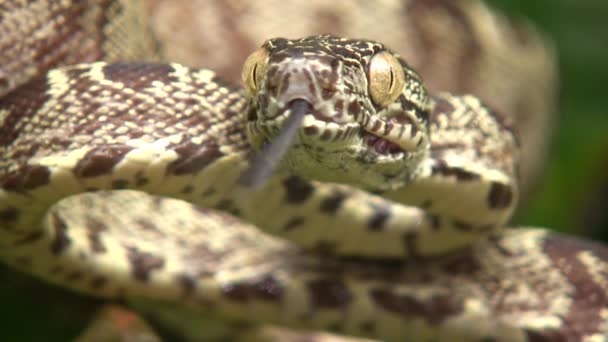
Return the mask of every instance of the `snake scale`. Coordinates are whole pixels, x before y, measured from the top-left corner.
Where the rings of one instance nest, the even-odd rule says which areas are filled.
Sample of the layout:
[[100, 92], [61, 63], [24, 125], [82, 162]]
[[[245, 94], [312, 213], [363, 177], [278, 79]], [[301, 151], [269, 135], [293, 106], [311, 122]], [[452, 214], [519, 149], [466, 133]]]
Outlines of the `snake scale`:
[[[521, 193], [525, 193], [538, 173], [555, 79], [550, 50], [529, 26], [509, 22], [476, 1], [427, 0], [325, 3], [218, 1], [8, 1], [0, 2], [0, 256], [4, 263], [55, 284], [96, 296], [125, 301], [161, 325], [189, 339], [227, 337], [230, 332], [262, 323], [393, 341], [469, 340], [474, 341], [603, 341], [608, 333], [608, 248], [534, 228], [505, 228]], [[243, 175], [261, 164], [252, 157], [282, 144], [288, 146], [275, 172], [258, 187], [243, 182]], [[274, 38], [263, 43], [255, 36], [308, 35], [317, 31], [367, 39], [354, 40], [325, 35], [299, 39]], [[192, 35], [183, 16], [192, 15], [203, 29]], [[242, 73], [244, 88], [232, 85], [232, 81], [246, 56]], [[282, 141], [287, 125], [296, 131], [293, 141]]]

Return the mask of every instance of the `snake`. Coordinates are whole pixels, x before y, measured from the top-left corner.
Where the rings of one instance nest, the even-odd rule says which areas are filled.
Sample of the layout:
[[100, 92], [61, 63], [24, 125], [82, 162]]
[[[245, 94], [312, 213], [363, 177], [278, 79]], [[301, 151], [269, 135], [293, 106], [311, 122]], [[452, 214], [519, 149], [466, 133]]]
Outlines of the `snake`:
[[[477, 1], [420, 1], [346, 2], [332, 12], [315, 1], [300, 6], [317, 6], [318, 13], [362, 13], [348, 29], [375, 19], [375, 27], [389, 39], [409, 37], [410, 51], [399, 54], [370, 33], [366, 38], [345, 38], [327, 34], [296, 38], [271, 38], [246, 53], [238, 85], [218, 66], [186, 65], [188, 57], [174, 57], [183, 39], [166, 39], [167, 31], [153, 19], [176, 12], [161, 10], [163, 1], [8, 1], [0, 3], [0, 259], [7, 265], [52, 284], [94, 296], [124, 302], [175, 335], [189, 340], [224, 339], [264, 324], [389, 341], [603, 341], [608, 334], [608, 249], [598, 244], [532, 227], [509, 228], [510, 218], [535, 175], [543, 145], [534, 143], [548, 128], [529, 124], [546, 120], [555, 77], [548, 45], [528, 25], [518, 26]], [[246, 2], [198, 2], [194, 4], [223, 15], [200, 17], [206, 26], [215, 20], [235, 24], [237, 13], [253, 15], [257, 6]], [[208, 26], [201, 44], [237, 44], [249, 48], [237, 28], [225, 29], [230, 40]], [[295, 2], [283, 1], [259, 10], [271, 10], [276, 21], [293, 19], [290, 26], [298, 26], [297, 11], [279, 11]], [[251, 31], [275, 24], [261, 15]], [[454, 82], [459, 84], [442, 91], [435, 87]], [[326, 16], [331, 23], [350, 16]], [[217, 63], [232, 59], [224, 50]], [[454, 63], [477, 61], [454, 69]], [[475, 95], [455, 93], [465, 88]], [[327, 25], [318, 14], [316, 24]]]

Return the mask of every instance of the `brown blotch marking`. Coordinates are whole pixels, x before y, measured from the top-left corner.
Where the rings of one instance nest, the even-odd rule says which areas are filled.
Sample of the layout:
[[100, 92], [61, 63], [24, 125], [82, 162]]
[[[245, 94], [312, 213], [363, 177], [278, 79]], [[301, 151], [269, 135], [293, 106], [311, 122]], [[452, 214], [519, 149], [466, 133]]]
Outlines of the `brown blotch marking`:
[[283, 293], [283, 289], [279, 282], [278, 282], [271, 276], [267, 275], [257, 279], [251, 283], [233, 283], [227, 284], [222, 287], [223, 294], [228, 298], [235, 301], [244, 302], [253, 299], [257, 299], [269, 301], [276, 301], [280, 300]]
[[53, 212], [51, 215], [51, 222], [52, 228], [54, 232], [54, 236], [50, 246], [51, 253], [55, 255], [59, 255], [71, 244], [71, 240], [67, 235], [67, 226], [65, 222], [57, 213]]
[[197, 285], [195, 279], [191, 276], [187, 274], [181, 274], [176, 277], [176, 281], [179, 286], [182, 290], [184, 295], [186, 296], [190, 296], [196, 289]]
[[282, 230], [285, 231], [289, 231], [295, 229], [300, 226], [304, 223], [304, 219], [305, 218], [297, 216], [299, 217], [294, 217], [292, 218], [284, 225]]
[[336, 92], [336, 89], [326, 88], [325, 87], [321, 89], [321, 96], [323, 100], [327, 100], [331, 99]]
[[513, 192], [510, 186], [502, 183], [496, 182], [492, 182], [487, 197], [487, 201], [489, 208], [494, 209], [501, 209], [508, 208], [512, 204], [513, 198]]
[[480, 179], [480, 175], [472, 172], [467, 171], [459, 167], [451, 167], [443, 160], [437, 160], [435, 164], [433, 165], [432, 170], [433, 174], [442, 175], [448, 177], [452, 176], [461, 181], [471, 181]]
[[99, 290], [105, 286], [107, 284], [108, 280], [103, 276], [96, 276], [92, 278], [89, 285], [91, 289], [95, 290]]
[[122, 179], [115, 179], [117, 180], [113, 180], [111, 184], [111, 188], [115, 190], [119, 190], [128, 188], [129, 184], [130, 183], [126, 180]]
[[43, 231], [39, 230], [37, 230], [30, 233], [23, 237], [18, 239], [13, 242], [13, 246], [18, 246], [30, 244], [40, 240], [44, 235]]
[[49, 184], [50, 182], [50, 172], [47, 167], [36, 165], [26, 165], [19, 168], [17, 172], [5, 176], [4, 178], [0, 179], [0, 187], [1, 187], [8, 191], [18, 192], [32, 189]]
[[431, 228], [436, 231], [439, 230], [441, 224], [441, 220], [440, 216], [433, 214], [427, 213], [427, 218], [429, 221]]
[[382, 124], [383, 123], [379, 120], [376, 120], [373, 125], [371, 129], [372, 131], [377, 132], [378, 132]]
[[9, 222], [13, 222], [18, 220], [19, 216], [20, 213], [18, 209], [14, 207], [8, 207], [0, 211], [0, 221]]
[[258, 298], [263, 300], [272, 301], [277, 301], [281, 299], [283, 292], [283, 287], [273, 276], [267, 275], [255, 281], [253, 285], [254, 291], [254, 295]]
[[84, 157], [78, 162], [74, 169], [75, 176], [83, 177], [94, 177], [107, 174], [123, 159], [125, 155], [133, 149], [132, 147], [123, 145], [115, 145], [111, 146], [106, 146], [98, 147], [86, 153]]
[[307, 287], [309, 291], [313, 307], [323, 309], [346, 308], [350, 303], [352, 299], [352, 295], [349, 289], [340, 279], [320, 278], [307, 283]]
[[314, 192], [314, 187], [308, 182], [299, 177], [295, 176], [291, 176], [286, 179], [283, 182], [286, 192], [286, 199], [287, 203], [294, 204], [299, 204], [306, 201]]
[[69, 282], [75, 282], [81, 279], [84, 275], [82, 271], [80, 271], [76, 270], [69, 273], [65, 276], [65, 280]]
[[102, 233], [109, 230], [108, 226], [102, 221], [96, 219], [92, 217], [87, 217], [86, 220], [87, 235], [89, 243], [91, 250], [95, 253], [106, 253], [106, 248], [102, 242], [101, 237]]
[[165, 264], [165, 260], [163, 258], [147, 252], [143, 252], [139, 251], [134, 247], [129, 247], [127, 256], [132, 268], [132, 274], [136, 280], [142, 282], [146, 282], [149, 280], [150, 274], [152, 271], [163, 268]]
[[138, 171], [135, 175], [135, 186], [137, 187], [141, 187], [146, 185], [149, 181], [149, 179], [143, 175], [144, 174], [140, 171]]
[[414, 233], [410, 232], [403, 234], [402, 241], [406, 253], [410, 258], [415, 259], [421, 259], [422, 257], [418, 249], [417, 242], [417, 235]]
[[348, 113], [353, 116], [356, 117], [361, 113], [361, 105], [356, 101], [351, 101], [348, 106], [347, 109]]
[[462, 303], [458, 302], [452, 297], [437, 295], [423, 301], [407, 295], [400, 295], [396, 294], [389, 289], [374, 288], [370, 290], [369, 294], [372, 300], [380, 307], [387, 311], [399, 314], [405, 317], [410, 317], [423, 318], [432, 324], [440, 324], [445, 320], [454, 316], [463, 311]]
[[465, 250], [459, 252], [451, 257], [447, 257], [445, 262], [441, 264], [441, 269], [446, 273], [452, 276], [462, 275], [465, 276], [470, 276], [482, 269], [478, 259], [474, 255], [470, 248]]
[[476, 230], [476, 228], [473, 224], [459, 220], [453, 220], [453, 222], [452, 223], [455, 228], [462, 231], [471, 232], [475, 230]]
[[386, 207], [381, 207], [375, 209], [373, 214], [368, 223], [368, 229], [372, 231], [379, 231], [383, 229], [386, 222], [389, 218], [391, 214], [390, 209]]
[[189, 141], [188, 141], [174, 147], [175, 152], [180, 156], [167, 167], [168, 173], [177, 175], [192, 174], [200, 171], [216, 160], [225, 155], [220, 150], [219, 146], [216, 142], [212, 141], [207, 142], [202, 145], [197, 145]]
[[194, 188], [192, 185], [185, 185], [180, 191], [181, 194], [191, 194], [193, 192]]
[[444, 99], [439, 97], [435, 97], [436, 102], [434, 107], [433, 110], [433, 114], [436, 115], [445, 114], [449, 114], [454, 113], [455, 109], [452, 104], [448, 101]]
[[310, 135], [317, 135], [319, 131], [318, 127], [314, 126], [307, 126], [306, 128], [305, 126], [303, 130], [305, 134]]
[[346, 198], [346, 194], [338, 191], [323, 199], [320, 204], [320, 211], [326, 214], [335, 214], [340, 208], [343, 202]]
[[359, 330], [366, 334], [366, 335], [370, 335], [374, 333], [376, 330], [376, 326], [374, 322], [370, 321], [364, 321], [366, 322], [362, 322], [359, 326]]
[[156, 224], [151, 221], [150, 221], [146, 219], [140, 218], [136, 220], [137, 225], [144, 231], [156, 233], [162, 233], [161, 231]]
[[315, 254], [326, 257], [332, 257], [336, 255], [337, 244], [335, 241], [319, 240], [314, 247], [310, 248]]
[[332, 135], [330, 131], [328, 130], [324, 130], [320, 137], [321, 140], [324, 141], [329, 141], [331, 139]]
[[125, 63], [117, 63], [107, 64], [102, 71], [107, 79], [117, 82], [123, 83], [127, 87], [135, 89], [140, 89], [150, 87], [153, 81], [161, 81], [167, 83], [178, 81], [175, 77], [169, 74], [175, 71], [169, 64], [139, 63], [127, 62]]
[[63, 267], [59, 265], [54, 265], [49, 271], [50, 274], [53, 275], [58, 275], [64, 272], [64, 268]]
[[45, 77], [39, 77], [15, 89], [8, 95], [0, 99], [0, 108], [9, 109], [9, 114], [3, 120], [2, 125], [0, 125], [0, 146], [6, 147], [11, 146], [20, 135], [23, 129], [26, 127], [25, 122], [31, 122], [32, 119], [48, 100], [50, 96], [47, 92], [47, 81]]
[[[601, 261], [604, 269], [608, 269], [608, 247], [593, 242], [581, 240], [556, 234], [547, 236], [542, 249], [550, 258], [554, 266], [558, 268], [568, 280], [574, 291], [568, 296], [572, 301], [568, 312], [563, 319], [564, 323], [560, 329], [542, 332], [534, 332], [540, 336], [547, 338], [558, 336], [563, 340], [572, 341], [578, 341], [591, 332], [597, 332], [603, 322], [601, 313], [608, 305], [608, 295], [603, 287], [595, 281], [594, 277], [589, 271], [588, 267], [578, 259], [582, 252], [590, 253]], [[604, 280], [608, 279], [608, 275], [604, 273]]]

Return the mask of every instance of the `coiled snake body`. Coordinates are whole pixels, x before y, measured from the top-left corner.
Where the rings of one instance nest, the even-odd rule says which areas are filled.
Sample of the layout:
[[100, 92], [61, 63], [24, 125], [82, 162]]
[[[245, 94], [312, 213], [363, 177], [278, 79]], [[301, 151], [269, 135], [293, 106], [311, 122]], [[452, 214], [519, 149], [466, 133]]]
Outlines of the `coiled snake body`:
[[[123, 299], [188, 336], [214, 336], [217, 322], [270, 323], [389, 340], [600, 340], [608, 331], [607, 249], [536, 229], [503, 229], [515, 206], [518, 193], [516, 178], [519, 148], [509, 122], [518, 120], [516, 116], [501, 117], [472, 95], [429, 94], [417, 73], [400, 57], [380, 43], [323, 36], [292, 40], [273, 38], [249, 56], [243, 70], [244, 90], [231, 86], [208, 69], [193, 69], [177, 64], [90, 62], [99, 59], [145, 59], [170, 54], [137, 16], [141, 3], [104, 1], [63, 3], [10, 1], [3, 4], [0, 28], [4, 33], [1, 78], [5, 95], [0, 102], [0, 252], [4, 262], [51, 282], [97, 296]], [[276, 146], [289, 128], [297, 132], [274, 174], [259, 187], [243, 181], [258, 150]], [[482, 5], [464, 1], [456, 5], [433, 1], [432, 13], [453, 13], [454, 8], [474, 16], [490, 15]], [[540, 41], [527, 42], [531, 50], [541, 45]], [[525, 69], [524, 62], [503, 68]], [[418, 2], [407, 2], [412, 12]], [[33, 26], [22, 24], [37, 17]], [[215, 323], [201, 324], [212, 316]]]

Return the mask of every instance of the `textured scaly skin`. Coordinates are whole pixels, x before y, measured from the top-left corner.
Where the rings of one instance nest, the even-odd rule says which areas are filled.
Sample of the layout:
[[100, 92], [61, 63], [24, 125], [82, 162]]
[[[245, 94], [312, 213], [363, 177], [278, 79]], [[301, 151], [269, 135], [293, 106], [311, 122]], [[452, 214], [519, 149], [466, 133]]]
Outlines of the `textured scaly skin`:
[[[191, 318], [210, 311], [232, 319], [329, 330], [389, 340], [451, 338], [520, 340], [545, 338], [598, 339], [606, 332], [606, 249], [536, 230], [508, 231], [437, 259], [421, 259], [421, 254], [447, 253], [448, 245], [436, 250], [423, 240], [437, 220], [423, 209], [408, 207], [349, 187], [317, 184], [278, 174], [260, 193], [248, 195], [255, 208], [231, 199], [230, 190], [246, 163], [247, 146], [240, 123], [246, 104], [243, 94], [223, 84], [208, 70], [192, 70], [179, 65], [108, 65], [100, 63], [50, 71], [44, 78], [3, 98], [2, 122], [3, 170], [1, 184], [2, 255], [7, 263], [44, 279], [96, 295], [133, 300], [160, 315], [167, 305]], [[208, 209], [197, 209], [181, 202], [129, 192], [87, 194], [61, 201], [47, 213], [47, 208], [65, 195], [93, 190], [127, 188], [173, 196], [231, 212], [266, 230], [278, 229], [301, 245], [330, 253], [396, 256], [409, 255], [405, 261], [391, 260], [318, 258], [303, 252], [290, 243], [263, 235], [240, 219]], [[440, 178], [458, 187], [476, 171], [481, 180], [487, 179], [486, 169], [448, 164]], [[399, 247], [372, 244], [369, 251], [362, 250], [359, 241], [369, 241], [380, 217], [383, 238], [396, 234]], [[473, 106], [472, 114], [494, 120], [477, 100], [443, 95], [438, 99], [460, 109], [467, 103]], [[321, 245], [308, 230], [323, 227], [347, 228], [352, 241], [344, 241], [340, 232]], [[440, 117], [458, 118], [449, 106], [436, 106], [430, 128], [440, 137], [448, 122]], [[401, 227], [410, 222], [428, 222], [415, 228], [415, 254]], [[491, 222], [504, 222], [514, 204], [513, 198], [498, 196], [507, 205], [504, 216]], [[447, 160], [472, 153], [449, 146]], [[472, 190], [487, 201], [492, 188], [481, 182], [483, 191]], [[420, 201], [420, 194], [412, 196], [387, 194], [404, 201]], [[494, 164], [482, 166], [507, 170], [505, 181], [513, 171]], [[469, 245], [466, 238], [456, 246]], [[296, 233], [288, 232], [296, 225]]]

